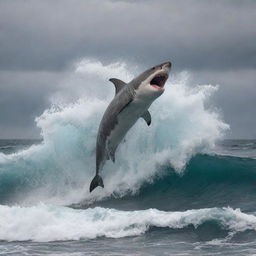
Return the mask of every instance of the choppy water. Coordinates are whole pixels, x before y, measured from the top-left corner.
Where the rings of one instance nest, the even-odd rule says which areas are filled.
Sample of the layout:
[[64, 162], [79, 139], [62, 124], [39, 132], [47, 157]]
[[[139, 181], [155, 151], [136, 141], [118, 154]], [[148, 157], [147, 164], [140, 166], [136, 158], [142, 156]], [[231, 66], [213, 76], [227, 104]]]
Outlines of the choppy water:
[[[4, 164], [1, 165], [1, 173], [0, 188], [1, 192], [0, 221], [0, 255], [40, 255], [45, 253], [49, 255], [156, 255], [196, 255], [200, 254], [207, 255], [248, 255], [256, 253], [256, 209], [255, 205], [256, 195], [256, 160], [251, 158], [217, 155], [197, 154], [188, 163], [182, 176], [173, 169], [164, 164], [157, 167], [161, 175], [157, 176], [152, 180], [141, 185], [136, 193], [130, 192], [121, 196], [113, 194], [96, 202], [90, 202], [82, 200], [78, 203], [64, 206], [56, 205], [45, 202], [25, 202], [21, 200], [21, 206], [16, 193], [27, 196], [35, 189], [30, 183], [40, 184], [36, 177], [23, 175], [15, 178], [3, 172]], [[255, 146], [255, 141], [228, 140], [221, 142], [222, 149], [232, 153], [234, 149], [232, 145], [236, 145], [236, 153], [250, 150], [250, 155], [256, 155]], [[1, 152], [5, 152], [8, 145], [16, 144], [19, 151], [23, 147], [27, 148], [32, 142], [17, 141], [1, 141]], [[245, 142], [249, 145], [244, 149]]]
[[105, 97], [96, 97], [99, 83], [115, 71], [120, 79], [127, 74], [124, 65], [104, 66], [98, 63], [84, 62], [77, 69], [81, 77], [95, 76], [95, 91], [72, 104], [61, 105], [45, 111], [36, 121], [37, 125], [42, 131], [43, 140], [0, 140], [0, 254], [5, 255], [199, 255], [256, 255], [256, 140], [220, 140], [229, 128], [216, 112], [205, 108], [208, 97], [217, 89], [210, 85], [198, 86], [191, 89], [183, 75], [173, 78], [173, 83], [168, 83], [166, 91], [150, 109], [153, 121], [151, 127], [147, 127], [141, 119], [126, 136], [126, 141], [118, 149], [115, 164], [108, 162], [102, 174], [104, 181], [105, 189], [97, 188], [93, 193], [89, 193], [89, 185], [95, 171], [95, 142], [99, 121], [113, 93], [109, 87], [105, 88]]

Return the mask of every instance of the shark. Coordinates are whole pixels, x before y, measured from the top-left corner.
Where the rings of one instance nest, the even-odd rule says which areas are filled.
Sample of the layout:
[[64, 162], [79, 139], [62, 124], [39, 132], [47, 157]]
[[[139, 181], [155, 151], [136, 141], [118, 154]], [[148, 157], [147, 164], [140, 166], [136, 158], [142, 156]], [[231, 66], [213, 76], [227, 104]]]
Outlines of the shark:
[[144, 119], [149, 127], [151, 123], [151, 115], [148, 109], [155, 100], [161, 95], [162, 95], [165, 89], [165, 84], [168, 78], [171, 67], [171, 62], [165, 62], [163, 63], [148, 69], [136, 77], [128, 83], [126, 83], [116, 78], [110, 78], [109, 81], [113, 83], [115, 87], [115, 96], [108, 106], [104, 113], [98, 129], [96, 148], [96, 175], [92, 180], [89, 189], [91, 193], [98, 186], [104, 188], [103, 178], [100, 175], [106, 161], [110, 159], [115, 163], [115, 153], [120, 143], [123, 141], [126, 134], [137, 121], [140, 117]]

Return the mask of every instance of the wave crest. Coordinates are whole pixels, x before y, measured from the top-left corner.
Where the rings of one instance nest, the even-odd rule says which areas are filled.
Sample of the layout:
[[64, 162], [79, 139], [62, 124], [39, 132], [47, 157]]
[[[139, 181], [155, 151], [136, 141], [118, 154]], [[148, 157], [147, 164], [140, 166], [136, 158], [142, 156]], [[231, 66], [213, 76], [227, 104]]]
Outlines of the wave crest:
[[[116, 163], [107, 162], [102, 174], [105, 186], [104, 190], [97, 189], [94, 193], [89, 194], [88, 188], [95, 171], [95, 143], [98, 125], [105, 109], [111, 98], [99, 98], [94, 94], [90, 93], [72, 104], [58, 104], [48, 110], [36, 119], [37, 126], [42, 129], [43, 143], [10, 155], [0, 154], [0, 189], [2, 193], [2, 201], [25, 203], [34, 203], [39, 200], [56, 204], [67, 204], [76, 203], [82, 200], [89, 202], [99, 200], [112, 194], [122, 196], [130, 192], [135, 193], [145, 181], [151, 181], [159, 171], [158, 166], [163, 164], [171, 166], [180, 174], [189, 160], [194, 155], [214, 147], [216, 140], [221, 138], [228, 127], [221, 119], [218, 113], [206, 109], [205, 104], [210, 96], [218, 89], [210, 85], [196, 86], [192, 88], [188, 86], [189, 81], [186, 73], [181, 73], [170, 77], [166, 85], [166, 92], [151, 106], [152, 122], [151, 127], [147, 127], [143, 120], [139, 120], [126, 136], [126, 142], [119, 147], [116, 154]], [[115, 63], [105, 66], [98, 62], [91, 62], [87, 60], [77, 65], [76, 71], [84, 83], [90, 89], [95, 76], [95, 84], [94, 91], [106, 92], [106, 95], [110, 95], [113, 88], [104, 85], [110, 73], [115, 73], [121, 79], [130, 72], [125, 69], [127, 65]], [[86, 84], [86, 78], [90, 75], [90, 84]]]
[[196, 228], [206, 222], [213, 221], [221, 228], [230, 232], [241, 232], [247, 230], [252, 230], [256, 231], [256, 216], [243, 213], [238, 209], [226, 208], [213, 208], [193, 210], [189, 210], [182, 212], [165, 212], [154, 209], [150, 209], [138, 211], [121, 211], [97, 207], [84, 210], [76, 210], [65, 207], [47, 206], [42, 204], [40, 205], [26, 208], [15, 206], [11, 207], [5, 206], [0, 206], [1, 220], [0, 239], [10, 241], [24, 241], [29, 240], [41, 242], [88, 239], [103, 237], [117, 238], [144, 234], [151, 227], [157, 227], [175, 229], [181, 229], [192, 225]]

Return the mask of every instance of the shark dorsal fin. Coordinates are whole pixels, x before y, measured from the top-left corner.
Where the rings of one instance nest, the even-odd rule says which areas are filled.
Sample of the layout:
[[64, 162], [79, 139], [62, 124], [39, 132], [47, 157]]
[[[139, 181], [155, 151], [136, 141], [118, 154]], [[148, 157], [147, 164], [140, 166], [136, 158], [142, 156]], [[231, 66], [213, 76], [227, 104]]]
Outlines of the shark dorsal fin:
[[108, 80], [111, 81], [114, 85], [116, 90], [116, 94], [127, 84], [121, 80], [115, 78], [111, 78], [111, 79]]

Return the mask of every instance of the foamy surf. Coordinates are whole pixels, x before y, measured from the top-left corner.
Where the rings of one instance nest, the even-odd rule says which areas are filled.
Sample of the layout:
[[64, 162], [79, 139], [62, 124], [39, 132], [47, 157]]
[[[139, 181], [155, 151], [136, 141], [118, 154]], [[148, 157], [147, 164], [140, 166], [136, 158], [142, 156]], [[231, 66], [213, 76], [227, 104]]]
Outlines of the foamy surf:
[[[43, 114], [36, 119], [36, 124], [40, 128], [43, 139], [42, 144], [10, 155], [0, 154], [0, 174], [2, 178], [7, 175], [12, 186], [17, 186], [12, 190], [21, 192], [12, 196], [13, 202], [33, 204], [39, 200], [45, 202], [57, 204], [68, 204], [77, 203], [82, 200], [90, 202], [104, 198], [112, 194], [123, 196], [128, 192], [136, 193], [141, 185], [153, 179], [159, 170], [157, 166], [167, 164], [175, 168], [176, 172], [181, 172], [191, 157], [196, 153], [201, 152], [214, 146], [216, 140], [220, 138], [229, 127], [223, 122], [217, 113], [206, 109], [205, 104], [209, 96], [218, 89], [210, 85], [197, 86], [192, 89], [188, 86], [188, 76], [183, 73], [172, 76], [166, 86], [166, 92], [153, 105], [150, 110], [152, 114], [152, 124], [149, 128], [140, 119], [128, 134], [125, 143], [120, 146], [117, 152], [115, 164], [108, 162], [102, 174], [106, 189], [96, 191], [90, 195], [88, 191], [89, 183], [95, 171], [95, 143], [98, 125], [105, 108], [113, 95], [106, 99], [98, 98], [93, 92], [71, 104], [55, 104], [52, 108], [45, 110]], [[113, 86], [107, 82], [110, 74], [115, 74], [118, 78], [126, 80], [133, 76], [128, 71], [127, 66], [122, 63], [115, 63], [105, 66], [98, 62], [84, 60], [77, 65], [73, 76], [79, 75], [80, 80], [84, 78], [85, 87], [87, 76], [95, 80], [94, 90], [105, 91], [107, 96], [113, 93]], [[25, 185], [26, 193], [22, 191]]]
[[182, 212], [170, 212], [160, 211], [156, 209], [150, 209], [138, 211], [122, 211], [97, 207], [84, 210], [77, 210], [66, 207], [56, 206], [48, 206], [40, 203], [40, 205], [29, 207], [9, 206], [0, 206], [0, 239], [8, 241], [26, 241], [28, 240], [40, 242], [58, 241], [88, 239], [93, 239], [99, 237], [119, 238], [130, 236], [138, 236], [143, 234], [148, 231], [150, 227], [154, 227], [176, 229], [181, 229], [193, 224], [195, 228], [209, 221], [213, 221], [222, 228], [231, 232], [241, 232], [247, 230], [252, 230], [256, 231], [256, 219], [255, 215], [242, 213], [239, 209], [225, 208], [213, 208], [193, 210], [189, 210]]

